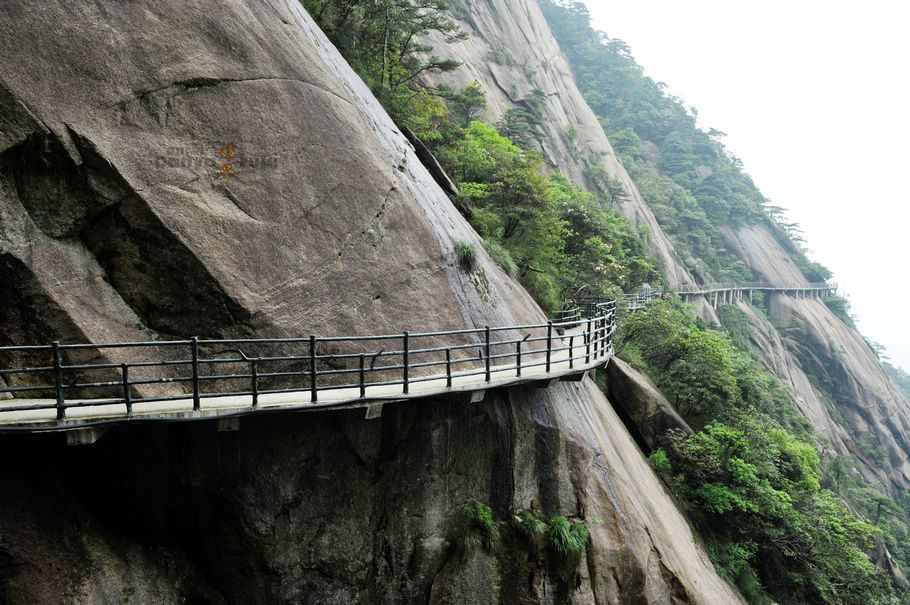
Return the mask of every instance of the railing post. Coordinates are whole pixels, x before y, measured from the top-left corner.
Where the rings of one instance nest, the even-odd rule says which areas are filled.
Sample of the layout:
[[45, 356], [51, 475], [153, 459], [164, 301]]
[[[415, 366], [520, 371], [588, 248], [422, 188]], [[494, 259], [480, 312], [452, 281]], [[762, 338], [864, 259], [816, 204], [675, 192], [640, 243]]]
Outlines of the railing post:
[[57, 421], [65, 420], [65, 405], [63, 388], [62, 361], [61, 345], [60, 341], [53, 341], [52, 345], [53, 365], [54, 382], [55, 390], [57, 414]]
[[592, 320], [588, 317], [587, 326], [587, 330], [585, 334], [586, 352], [586, 359], [585, 363], [590, 365], [591, 341], [591, 336]]
[[192, 379], [193, 397], [193, 407], [194, 411], [199, 411], [201, 408], [200, 392], [199, 373], [198, 361], [199, 357], [199, 339], [195, 335], [191, 340]]
[[572, 369], [574, 368], [574, 335], [570, 336], [569, 349], [569, 368]]
[[547, 330], [547, 340], [546, 363], [546, 373], [549, 374], [551, 370], [552, 337], [553, 327], [552, 321], [548, 321]]
[[310, 369], [310, 379], [311, 403], [316, 403], [318, 399], [317, 382], [317, 362], [316, 349], [317, 341], [315, 335], [311, 335], [309, 340], [310, 344], [310, 360], [311, 364]]
[[485, 374], [486, 382], [491, 382], [491, 331], [489, 326], [485, 326]]
[[451, 353], [451, 349], [447, 347], [446, 352], [446, 367], [447, 387], [450, 388], [452, 387], [452, 376]]
[[522, 341], [518, 339], [517, 343], [516, 355], [517, 377], [521, 377], [522, 350]]
[[607, 341], [607, 354], [612, 354], [613, 348], [613, 338], [615, 331], [616, 324], [615, 317], [615, 312], [610, 314], [610, 318], [608, 326]]
[[258, 409], [259, 395], [258, 372], [258, 360], [254, 358], [250, 360], [251, 378], [252, 402], [252, 409]]
[[360, 395], [361, 399], [365, 398], [366, 394], [365, 364], [365, 355], [360, 353], [359, 360], [359, 377]]
[[409, 394], [409, 334], [406, 330], [403, 334], [403, 394]]
[[600, 319], [598, 318], [593, 320], [593, 326], [591, 334], [591, 339], [592, 343], [593, 351], [592, 359], [596, 361], [598, 357], [599, 351], [599, 339]]
[[129, 377], [129, 367], [127, 363], [121, 363], [123, 396], [127, 413], [127, 417], [132, 417], [133, 413]]

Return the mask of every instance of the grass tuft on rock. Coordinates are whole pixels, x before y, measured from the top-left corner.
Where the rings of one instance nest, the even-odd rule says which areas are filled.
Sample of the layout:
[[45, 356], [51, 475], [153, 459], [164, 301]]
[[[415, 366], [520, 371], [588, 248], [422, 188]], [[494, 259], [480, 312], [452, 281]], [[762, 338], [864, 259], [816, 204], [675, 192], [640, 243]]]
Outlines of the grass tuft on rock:
[[458, 540], [459, 545], [463, 553], [471, 552], [481, 548], [488, 553], [492, 553], [500, 543], [500, 533], [499, 524], [496, 520], [490, 507], [481, 502], [475, 502], [465, 508], [466, 522]]
[[460, 240], [455, 243], [455, 250], [462, 268], [469, 272], [473, 271], [477, 264], [477, 251], [475, 246], [471, 243], [464, 240]]
[[563, 516], [556, 516], [550, 521], [547, 539], [550, 554], [560, 563], [567, 565], [575, 565], [580, 559], [586, 548], [589, 537], [589, 532], [585, 524], [580, 521], [573, 522]]
[[528, 510], [518, 515], [514, 515], [514, 526], [520, 536], [534, 549], [539, 549], [543, 546], [548, 529], [548, 524]]

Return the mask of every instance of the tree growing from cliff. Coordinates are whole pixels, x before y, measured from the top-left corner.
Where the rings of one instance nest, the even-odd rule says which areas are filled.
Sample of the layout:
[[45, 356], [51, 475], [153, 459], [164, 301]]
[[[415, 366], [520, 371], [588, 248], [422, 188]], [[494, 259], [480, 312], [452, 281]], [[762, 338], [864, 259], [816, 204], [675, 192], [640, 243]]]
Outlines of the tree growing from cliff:
[[432, 33], [439, 34], [447, 43], [463, 40], [466, 36], [450, 16], [451, 6], [449, 0], [300, 0], [304, 6], [395, 119], [406, 118], [412, 101], [429, 90], [421, 81], [420, 76], [429, 72], [453, 70], [460, 65], [457, 61], [434, 55], [432, 47], [424, 43], [425, 36]]

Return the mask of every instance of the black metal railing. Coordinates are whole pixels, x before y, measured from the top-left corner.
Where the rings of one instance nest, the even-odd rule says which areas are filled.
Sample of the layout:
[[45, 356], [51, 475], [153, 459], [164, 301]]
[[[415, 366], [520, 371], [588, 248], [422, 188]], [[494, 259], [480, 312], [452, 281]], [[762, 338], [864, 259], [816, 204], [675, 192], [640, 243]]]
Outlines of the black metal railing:
[[206, 410], [212, 400], [240, 397], [245, 401], [236, 405], [256, 410], [273, 397], [293, 393], [297, 404], [311, 406], [340, 404], [365, 400], [429, 394], [420, 386], [436, 382], [434, 390], [484, 388], [484, 383], [532, 379], [600, 365], [612, 354], [616, 302], [595, 301], [546, 323], [420, 333], [406, 332], [376, 336], [239, 339], [202, 339], [94, 344], [69, 344], [57, 341], [47, 345], [0, 347], [0, 396], [14, 399], [0, 400], [0, 426], [35, 423], [37, 417], [52, 411], [52, 417], [39, 420], [64, 423], [73, 411], [115, 405], [106, 415], [121, 418], [140, 413], [169, 413], [151, 404], [182, 402], [186, 407], [172, 410], [176, 413]]

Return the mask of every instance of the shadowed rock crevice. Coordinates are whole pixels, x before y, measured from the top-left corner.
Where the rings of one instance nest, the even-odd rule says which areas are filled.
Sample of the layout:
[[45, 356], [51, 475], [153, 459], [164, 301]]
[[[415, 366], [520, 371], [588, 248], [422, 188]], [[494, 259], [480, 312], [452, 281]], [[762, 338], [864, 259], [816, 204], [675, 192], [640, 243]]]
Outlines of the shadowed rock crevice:
[[75, 146], [78, 155], [75, 159], [56, 136], [34, 133], [18, 146], [8, 150], [0, 158], [0, 170], [10, 175], [20, 202], [36, 225], [47, 235], [57, 238], [71, 237], [80, 231], [98, 214], [131, 194], [131, 189], [107, 160], [103, 158], [91, 142], [68, 128], [71, 140]]
[[0, 253], [0, 283], [17, 285], [14, 287], [0, 287], [0, 342], [7, 343], [35, 342], [49, 344], [52, 340], [65, 339], [77, 340], [86, 338], [66, 313], [47, 293], [27, 266], [17, 257], [8, 253]]
[[131, 197], [96, 217], [81, 233], [81, 238], [106, 272], [107, 280], [142, 320], [144, 324], [160, 333], [183, 336], [218, 336], [228, 333], [236, 335], [251, 324], [252, 315], [227, 295], [204, 265], [178, 238], [176, 234], [163, 227], [157, 216], [148, 209], [140, 198]]

